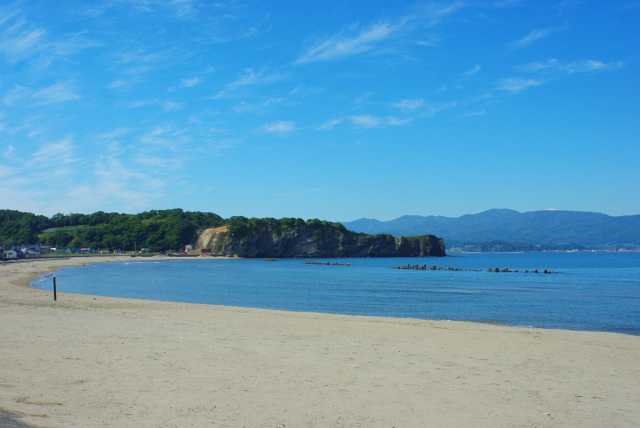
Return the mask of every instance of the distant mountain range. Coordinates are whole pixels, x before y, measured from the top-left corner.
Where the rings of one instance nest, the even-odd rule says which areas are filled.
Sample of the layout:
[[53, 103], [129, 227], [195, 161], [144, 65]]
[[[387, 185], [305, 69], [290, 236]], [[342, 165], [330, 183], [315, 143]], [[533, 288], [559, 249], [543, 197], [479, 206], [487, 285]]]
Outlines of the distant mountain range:
[[447, 249], [457, 248], [472, 251], [560, 250], [613, 249], [640, 249], [640, 215], [624, 216], [615, 217], [599, 213], [548, 210], [521, 213], [517, 211], [506, 209], [492, 209], [476, 214], [470, 214], [455, 218], [440, 216], [403, 216], [393, 220], [384, 222], [373, 219], [362, 219], [341, 223], [349, 230], [371, 234], [387, 233], [396, 236], [408, 236], [433, 234], [444, 239]]

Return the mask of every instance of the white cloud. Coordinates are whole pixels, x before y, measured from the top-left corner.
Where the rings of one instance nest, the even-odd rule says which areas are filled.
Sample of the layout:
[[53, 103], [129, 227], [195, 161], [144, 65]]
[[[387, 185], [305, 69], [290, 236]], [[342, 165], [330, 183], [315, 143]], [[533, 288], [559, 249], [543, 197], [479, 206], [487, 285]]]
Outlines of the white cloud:
[[74, 85], [70, 82], [58, 82], [52, 85], [34, 92], [31, 96], [36, 102], [37, 105], [46, 105], [57, 104], [79, 99], [80, 97], [75, 91]]
[[23, 28], [28, 24], [22, 21], [11, 26], [6, 30], [2, 32], [0, 39], [0, 51], [12, 62], [14, 62], [31, 55], [36, 52], [42, 50], [45, 44], [44, 40], [45, 31], [38, 28]]
[[25, 87], [18, 85], [14, 85], [13, 89], [8, 92], [3, 98], [3, 103], [6, 105], [11, 105], [28, 97], [31, 95], [32, 91]]
[[424, 99], [404, 99], [399, 101], [391, 104], [392, 106], [398, 109], [403, 110], [410, 111], [418, 109], [424, 105]]
[[175, 90], [188, 88], [196, 86], [202, 83], [203, 79], [198, 76], [194, 76], [196, 77], [186, 78], [182, 79], [178, 85], [177, 86], [173, 86], [168, 89], [169, 92], [175, 91]]
[[336, 126], [343, 122], [343, 119], [339, 118], [335, 118], [327, 121], [321, 125], [316, 128], [316, 130], [322, 131], [326, 131], [334, 129]]
[[40, 169], [49, 168], [58, 168], [63, 165], [68, 165], [76, 161], [73, 142], [71, 137], [67, 137], [55, 142], [46, 144], [38, 151], [32, 154], [31, 159], [27, 164], [27, 167]]
[[122, 79], [117, 79], [108, 84], [107, 87], [110, 89], [115, 89], [122, 88], [128, 85], [129, 83], [129, 81]]
[[84, 31], [67, 35], [63, 39], [54, 41], [49, 44], [48, 50], [59, 56], [68, 56], [88, 48], [103, 46], [103, 43], [87, 38], [86, 35], [89, 32], [85, 30]]
[[164, 101], [162, 104], [163, 108], [167, 111], [177, 111], [182, 109], [183, 108], [183, 104], [181, 103], [169, 101]]
[[250, 86], [260, 84], [271, 83], [282, 79], [283, 75], [278, 73], [273, 72], [269, 72], [263, 69], [257, 72], [252, 69], [245, 69], [244, 74], [235, 81], [226, 86], [228, 87], [226, 88], [233, 89], [244, 86]]
[[217, 98], [229, 96], [233, 94], [236, 91], [244, 87], [249, 87], [257, 85], [265, 85], [280, 81], [287, 78], [288, 74], [285, 73], [273, 72], [263, 69], [257, 72], [250, 68], [244, 70], [243, 74], [236, 80], [230, 83], [215, 96]]
[[458, 105], [457, 101], [449, 101], [451, 102], [433, 103], [429, 103], [424, 106], [421, 111], [421, 116], [426, 117], [430, 117], [434, 116], [438, 113], [445, 110], [456, 107]]
[[126, 108], [134, 109], [146, 107], [151, 106], [157, 106], [162, 108], [166, 111], [177, 111], [182, 109], [184, 105], [182, 103], [166, 100], [154, 99], [149, 100], [145, 100], [131, 101], [126, 104]]
[[619, 62], [615, 62], [605, 63], [600, 61], [592, 60], [583, 61], [571, 62], [561, 68], [569, 74], [610, 71], [617, 70], [623, 67], [625, 63]]
[[518, 68], [520, 72], [533, 75], [533, 77], [524, 77], [506, 78], [499, 81], [497, 89], [513, 93], [518, 93], [530, 87], [540, 86], [576, 74], [606, 72], [614, 71], [624, 67], [624, 63], [620, 62], [612, 62], [606, 63], [601, 61], [593, 60], [576, 61], [564, 63], [555, 58], [551, 58], [545, 61], [541, 61], [527, 64]]
[[264, 132], [268, 133], [281, 134], [285, 134], [293, 132], [295, 130], [295, 126], [294, 122], [290, 121], [279, 121], [263, 125], [260, 129]]
[[511, 47], [515, 49], [525, 47], [537, 41], [542, 39], [559, 30], [558, 28], [547, 28], [543, 29], [535, 29], [530, 32], [522, 38], [511, 43]]
[[462, 115], [462, 117], [472, 117], [485, 116], [489, 114], [487, 110], [483, 109], [481, 110], [475, 111], [467, 113]]
[[481, 70], [481, 66], [478, 64], [476, 64], [472, 69], [462, 74], [465, 76], [471, 76], [477, 73]]
[[386, 118], [386, 124], [390, 125], [391, 126], [403, 126], [408, 124], [412, 122], [414, 118], [407, 118], [401, 119], [394, 117], [390, 116]]
[[571, 74], [597, 72], [613, 71], [623, 67], [625, 63], [619, 62], [611, 62], [607, 63], [596, 60], [585, 60], [563, 63], [555, 58], [551, 58], [545, 61], [536, 62], [525, 65], [519, 68], [520, 71], [534, 73], [551, 71], [560, 72], [568, 75]]
[[551, 58], [546, 61], [538, 62], [531, 63], [524, 66], [519, 67], [519, 70], [525, 72], [538, 72], [550, 69], [555, 69], [559, 68], [560, 63], [557, 59]]
[[138, 168], [125, 165], [118, 159], [114, 157], [100, 158], [95, 171], [97, 182], [94, 186], [76, 187], [77, 199], [95, 206], [103, 206], [108, 199], [110, 205], [126, 205], [128, 209], [148, 206], [151, 194], [155, 198], [160, 197], [165, 184], [157, 176], [153, 178]]
[[380, 119], [370, 115], [359, 115], [357, 116], [350, 116], [351, 120], [356, 127], [369, 129], [370, 128], [375, 128], [381, 126], [381, 121]]
[[273, 106], [281, 104], [284, 102], [284, 98], [271, 97], [261, 102], [255, 103], [249, 103], [245, 101], [242, 101], [236, 104], [232, 107], [233, 111], [237, 113], [246, 113], [264, 109], [269, 108]]
[[[297, 64], [303, 64], [318, 61], [322, 61], [333, 60], [369, 51], [375, 48], [382, 42], [393, 36], [402, 28], [401, 24], [393, 25], [389, 23], [381, 22], [359, 30], [356, 34], [344, 35], [345, 31], [322, 40], [313, 46], [294, 63]], [[358, 30], [359, 25], [353, 25], [348, 31]]]
[[544, 82], [543, 81], [534, 79], [516, 78], [507, 78], [501, 80], [498, 85], [497, 89], [513, 93], [517, 93], [522, 91], [530, 87], [541, 86]]

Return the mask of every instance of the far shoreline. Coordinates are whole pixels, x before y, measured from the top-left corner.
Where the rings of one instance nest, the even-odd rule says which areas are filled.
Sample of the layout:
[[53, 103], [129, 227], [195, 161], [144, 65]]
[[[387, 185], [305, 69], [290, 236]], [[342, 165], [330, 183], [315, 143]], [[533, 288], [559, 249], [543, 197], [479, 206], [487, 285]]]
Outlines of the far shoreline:
[[[553, 327], [549, 327], [527, 324], [517, 324], [487, 320], [469, 320], [450, 318], [418, 318], [414, 316], [365, 314], [334, 312], [322, 312], [291, 309], [277, 309], [255, 306], [227, 305], [216, 303], [192, 302], [175, 300], [152, 299], [141, 297], [131, 297], [111, 295], [99, 295], [58, 291], [59, 296], [67, 295], [82, 296], [96, 298], [134, 300], [142, 302], [150, 302], [171, 303], [191, 305], [204, 305], [216, 307], [236, 308], [263, 311], [272, 311], [290, 313], [297, 313], [322, 314], [330, 316], [367, 317], [390, 319], [413, 320], [435, 322], [454, 322], [501, 326], [508, 328], [538, 329], [556, 331], [617, 334], [635, 337], [640, 337], [640, 334], [628, 333], [624, 331]], [[40, 292], [51, 293], [52, 288], [37, 288], [32, 285], [33, 281], [39, 276], [51, 273], [53, 277], [57, 270], [64, 267], [79, 267], [99, 263], [151, 261], [173, 261], [180, 260], [184, 261], [263, 260], [262, 258], [246, 258], [222, 256], [198, 255], [179, 256], [151, 255], [136, 256], [124, 255], [78, 255], [80, 256], [48, 257], [10, 261], [6, 263], [27, 263], [36, 262], [36, 266], [46, 261], [57, 261], [63, 263], [55, 263], [47, 268], [34, 270], [27, 276], [13, 280], [12, 283], [20, 287]], [[458, 269], [484, 273], [485, 269]], [[311, 258], [285, 258], [281, 260], [308, 260]], [[438, 270], [455, 272], [456, 268], [439, 268]], [[527, 273], [531, 275], [547, 275], [546, 268], [545, 272]], [[526, 275], [525, 271], [512, 270], [508, 274], [519, 273]], [[419, 259], [434, 259], [434, 257], [422, 257]], [[396, 259], [396, 257], [385, 257], [384, 259]], [[353, 261], [359, 258], [346, 258]], [[402, 269], [402, 267], [394, 267], [394, 269]], [[547, 273], [558, 273], [550, 271]]]

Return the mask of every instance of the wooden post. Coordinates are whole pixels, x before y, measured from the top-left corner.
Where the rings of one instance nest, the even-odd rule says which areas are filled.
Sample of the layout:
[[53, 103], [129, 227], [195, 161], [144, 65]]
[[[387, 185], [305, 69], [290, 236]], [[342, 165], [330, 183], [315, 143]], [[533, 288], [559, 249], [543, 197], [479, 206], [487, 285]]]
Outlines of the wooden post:
[[57, 301], [57, 292], [56, 281], [56, 277], [54, 274], [53, 279], [53, 293], [54, 301]]

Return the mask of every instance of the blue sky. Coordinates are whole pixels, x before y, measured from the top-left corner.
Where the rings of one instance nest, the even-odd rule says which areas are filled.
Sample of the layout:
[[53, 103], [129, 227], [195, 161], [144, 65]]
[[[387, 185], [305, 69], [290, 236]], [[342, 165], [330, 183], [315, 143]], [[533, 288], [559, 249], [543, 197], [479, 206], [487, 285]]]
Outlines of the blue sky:
[[612, 215], [640, 214], [640, 1], [535, 0], [419, 1], [218, 1], [177, 0], [49, 1], [27, 0], [0, 2], [0, 207], [48, 215], [102, 211], [131, 213], [168, 208], [215, 212], [222, 216], [318, 218], [333, 221], [349, 221], [364, 217], [388, 220], [407, 214], [457, 216], [497, 207], [524, 211], [554, 209], [601, 212]]

